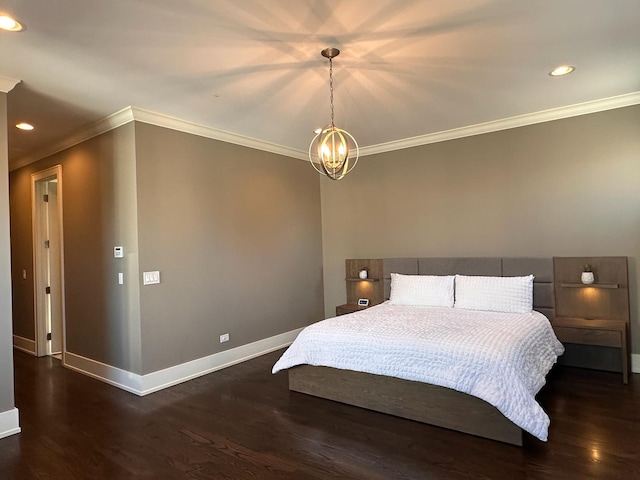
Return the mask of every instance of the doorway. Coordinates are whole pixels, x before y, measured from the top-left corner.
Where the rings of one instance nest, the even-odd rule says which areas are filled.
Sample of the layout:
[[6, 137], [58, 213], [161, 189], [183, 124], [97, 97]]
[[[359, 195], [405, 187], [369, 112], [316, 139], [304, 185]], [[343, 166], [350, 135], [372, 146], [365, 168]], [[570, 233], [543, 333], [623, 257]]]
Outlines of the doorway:
[[34, 283], [36, 356], [55, 356], [64, 362], [65, 346], [64, 307], [62, 201], [62, 167], [58, 165], [32, 175], [32, 211], [33, 233]]

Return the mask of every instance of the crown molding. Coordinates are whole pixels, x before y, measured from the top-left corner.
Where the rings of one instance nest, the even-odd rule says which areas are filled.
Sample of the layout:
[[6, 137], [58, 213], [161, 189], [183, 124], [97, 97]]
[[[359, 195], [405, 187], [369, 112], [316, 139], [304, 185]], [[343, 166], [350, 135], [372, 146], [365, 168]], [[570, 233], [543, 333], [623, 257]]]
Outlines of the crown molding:
[[265, 141], [202, 125], [135, 107], [131, 107], [134, 119], [140, 122], [167, 128], [178, 131], [221, 141], [264, 151], [298, 159], [307, 160], [306, 152]]
[[135, 120], [136, 121], [208, 138], [303, 160], [307, 159], [306, 152], [240, 135], [168, 116], [136, 107], [128, 106], [103, 119], [91, 124], [75, 134], [46, 148], [12, 162], [9, 169], [12, 171], [59, 152]]
[[562, 107], [532, 113], [484, 123], [408, 138], [360, 148], [360, 156], [370, 155], [388, 152], [418, 146], [504, 130], [588, 114], [640, 104], [640, 92], [634, 92], [628, 94]]
[[[202, 125], [135, 107], [128, 106], [103, 119], [91, 124], [75, 134], [39, 151], [21, 158], [9, 165], [12, 171], [133, 121], [137, 121], [178, 131], [302, 160], [307, 160], [307, 153], [303, 151]], [[488, 133], [566, 118], [640, 104], [640, 91], [627, 94], [508, 118], [460, 128], [398, 140], [360, 148], [360, 156], [377, 154], [434, 143]], [[0, 91], [3, 85], [2, 80], [19, 81], [0, 76]]]
[[11, 91], [17, 84], [21, 82], [21, 80], [15, 79], [8, 77], [0, 75], [0, 92], [5, 93], [7, 93]]
[[66, 149], [126, 124], [134, 120], [131, 107], [126, 107], [112, 114], [105, 118], [91, 124], [74, 134], [45, 148], [23, 157], [14, 162], [10, 162], [10, 170], [12, 171], [49, 156], [60, 152]]

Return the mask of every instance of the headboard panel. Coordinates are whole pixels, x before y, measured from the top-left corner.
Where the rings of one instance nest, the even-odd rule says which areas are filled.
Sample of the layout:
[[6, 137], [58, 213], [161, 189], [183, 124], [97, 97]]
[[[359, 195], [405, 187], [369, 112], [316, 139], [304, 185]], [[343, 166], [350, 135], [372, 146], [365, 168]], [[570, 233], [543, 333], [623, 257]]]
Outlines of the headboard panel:
[[[384, 279], [390, 279], [390, 273], [397, 273], [409, 275], [414, 275], [418, 274], [418, 258], [390, 258], [388, 259], [383, 259], [383, 271]], [[388, 294], [386, 294], [384, 299], [388, 299]]]
[[437, 258], [418, 258], [418, 266], [419, 264], [418, 272], [422, 275], [453, 275], [458, 274], [462, 275], [491, 276], [502, 276], [502, 259], [498, 257], [469, 257]]
[[515, 276], [534, 275], [534, 296], [533, 303], [534, 309], [542, 313], [551, 320], [554, 315], [553, 259], [544, 257], [431, 257], [427, 258], [395, 258], [383, 259], [384, 291], [385, 300], [389, 298], [390, 290], [390, 273], [433, 275], [452, 275]]

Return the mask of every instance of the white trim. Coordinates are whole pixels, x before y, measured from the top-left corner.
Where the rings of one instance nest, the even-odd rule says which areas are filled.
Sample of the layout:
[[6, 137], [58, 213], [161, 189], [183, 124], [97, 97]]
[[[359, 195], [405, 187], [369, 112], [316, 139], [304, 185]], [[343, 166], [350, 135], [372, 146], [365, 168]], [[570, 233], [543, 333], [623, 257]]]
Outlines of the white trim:
[[11, 171], [15, 170], [44, 158], [55, 154], [99, 135], [115, 129], [134, 120], [131, 107], [126, 107], [105, 118], [93, 123], [76, 133], [38, 151], [21, 158], [16, 161], [11, 163]]
[[0, 412], [0, 439], [16, 434], [20, 433], [21, 429], [19, 423], [19, 412], [17, 408], [12, 408], [14, 409], [3, 412]]
[[201, 125], [191, 122], [166, 115], [160, 114], [135, 107], [131, 107], [134, 119], [137, 121], [203, 137], [273, 153], [302, 160], [308, 160], [307, 152], [303, 151], [226, 131]]
[[66, 352], [64, 365], [69, 368], [138, 395], [143, 396], [160, 390], [228, 367], [288, 346], [293, 342], [302, 329], [300, 328], [248, 344], [144, 375], [140, 375], [105, 364], [85, 357], [68, 352]]
[[221, 130], [209, 127], [131, 106], [128, 106], [113, 114], [88, 126], [77, 133], [39, 151], [21, 158], [11, 164], [12, 171], [76, 145], [133, 121], [137, 121], [191, 134], [282, 155], [299, 159], [306, 160], [307, 156], [305, 152]]
[[[77, 133], [46, 148], [12, 162], [10, 167], [12, 171], [133, 121], [137, 121], [191, 134], [264, 151], [302, 160], [308, 160], [307, 152], [206, 126], [132, 106], [128, 106], [113, 114], [88, 126]], [[449, 130], [408, 138], [360, 148], [360, 156], [370, 155], [476, 135], [514, 128], [634, 105], [640, 104], [640, 92], [633, 92], [628, 94], [571, 105]]]
[[13, 347], [16, 349], [35, 356], [36, 354], [36, 344], [35, 340], [28, 339], [17, 335], [13, 335]]
[[634, 92], [628, 94], [557, 108], [542, 111], [479, 124], [398, 140], [360, 148], [360, 156], [370, 155], [456, 139], [541, 123], [593, 113], [640, 104], [640, 92]]
[[21, 80], [15, 79], [8, 77], [0, 75], [0, 92], [7, 93], [11, 91], [17, 84], [21, 82]]
[[58, 243], [60, 250], [60, 291], [56, 294], [60, 296], [62, 321], [62, 351], [64, 356], [66, 342], [65, 301], [64, 260], [63, 203], [63, 188], [62, 165], [59, 164], [31, 174], [31, 190], [33, 257], [34, 273], [33, 277], [34, 287], [34, 319], [36, 356], [42, 356], [53, 353], [50, 351], [51, 345], [46, 338], [47, 328], [45, 298], [43, 292], [49, 283], [43, 249], [41, 248], [45, 240], [42, 224], [46, 217], [44, 210], [44, 203], [38, 200], [41, 193], [42, 188], [39, 182], [48, 178], [55, 177], [58, 183], [57, 205]]
[[63, 365], [68, 368], [91, 377], [122, 389], [132, 393], [140, 395], [140, 386], [142, 382], [140, 375], [88, 358], [67, 351], [64, 356]]
[[633, 373], [640, 373], [640, 354], [631, 354], [631, 369]]

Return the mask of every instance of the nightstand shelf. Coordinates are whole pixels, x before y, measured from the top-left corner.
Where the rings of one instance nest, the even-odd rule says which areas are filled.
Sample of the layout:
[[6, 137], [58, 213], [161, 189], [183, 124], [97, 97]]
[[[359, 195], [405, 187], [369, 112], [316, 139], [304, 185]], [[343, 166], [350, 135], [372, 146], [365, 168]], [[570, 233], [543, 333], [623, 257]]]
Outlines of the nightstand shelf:
[[561, 287], [566, 288], [588, 288], [611, 289], [618, 289], [620, 284], [598, 283], [588, 284], [578, 283], [561, 283]]
[[[369, 306], [373, 306], [382, 303], [384, 299], [383, 263], [381, 259], [345, 259], [346, 305], [353, 305], [357, 307], [360, 299], [365, 299], [369, 301]], [[364, 269], [368, 272], [368, 278], [364, 279], [359, 279], [359, 272]]]

